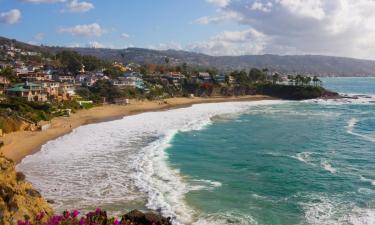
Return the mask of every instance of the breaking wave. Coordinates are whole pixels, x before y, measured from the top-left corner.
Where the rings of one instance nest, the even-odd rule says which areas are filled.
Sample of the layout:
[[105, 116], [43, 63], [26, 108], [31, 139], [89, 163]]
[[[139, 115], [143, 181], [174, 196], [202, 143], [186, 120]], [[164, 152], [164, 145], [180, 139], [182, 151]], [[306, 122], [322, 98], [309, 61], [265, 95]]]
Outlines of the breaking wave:
[[347, 129], [347, 133], [351, 134], [352, 135], [360, 137], [366, 140], [371, 142], [375, 142], [375, 137], [372, 137], [368, 135], [361, 134], [357, 132], [355, 132], [355, 128], [357, 124], [360, 121], [356, 118], [351, 118], [348, 122]]
[[54, 207], [57, 212], [76, 208], [90, 210], [93, 206], [111, 209], [112, 213], [121, 212], [126, 205], [129, 209], [145, 207], [161, 212], [165, 216], [173, 217], [174, 224], [188, 224], [194, 222], [198, 213], [184, 201], [185, 194], [192, 190], [220, 188], [221, 184], [215, 181], [201, 180], [192, 180], [188, 177], [184, 177], [178, 170], [169, 165], [166, 150], [176, 133], [201, 129], [210, 124], [212, 117], [227, 114], [239, 114], [257, 105], [280, 104], [284, 101], [271, 101], [220, 103], [195, 105], [191, 107], [159, 112], [152, 112], [126, 117], [120, 120], [83, 126], [76, 129], [69, 134], [49, 142], [43, 146], [41, 151], [24, 159], [18, 167], [41, 192], [46, 198], [56, 201]]

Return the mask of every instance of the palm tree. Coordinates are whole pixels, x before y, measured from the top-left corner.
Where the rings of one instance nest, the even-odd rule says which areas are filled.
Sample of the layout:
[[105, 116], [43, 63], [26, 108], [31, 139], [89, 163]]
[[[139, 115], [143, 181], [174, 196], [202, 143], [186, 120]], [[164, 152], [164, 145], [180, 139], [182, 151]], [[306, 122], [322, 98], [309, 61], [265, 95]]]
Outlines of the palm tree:
[[298, 74], [295, 78], [295, 85], [298, 86], [303, 85], [303, 76], [302, 76]]
[[290, 85], [295, 85], [295, 77], [291, 75], [288, 75], [289, 86]]
[[312, 81], [311, 77], [307, 76], [306, 78], [305, 76], [305, 84], [309, 86], [311, 85], [311, 79]]
[[276, 84], [280, 79], [280, 75], [277, 73], [276, 73], [272, 76], [272, 80], [273, 84]]
[[322, 85], [322, 81], [316, 76], [314, 76], [312, 80], [315, 87], [320, 86]]

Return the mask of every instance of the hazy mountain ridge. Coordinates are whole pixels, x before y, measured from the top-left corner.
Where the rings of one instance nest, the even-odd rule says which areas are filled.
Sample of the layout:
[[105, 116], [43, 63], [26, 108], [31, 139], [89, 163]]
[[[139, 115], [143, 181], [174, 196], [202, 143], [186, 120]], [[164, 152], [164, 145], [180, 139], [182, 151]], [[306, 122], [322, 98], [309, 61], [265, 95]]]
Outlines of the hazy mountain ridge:
[[[284, 56], [267, 54], [265, 55], [225, 56], [211, 56], [203, 54], [176, 50], [168, 50], [164, 51], [138, 48], [118, 49], [77, 48], [38, 46], [31, 45], [16, 41], [16, 46], [21, 46], [27, 49], [38, 51], [58, 52], [64, 50], [73, 50], [84, 55], [92, 55], [103, 59], [114, 60], [122, 62], [133, 62], [142, 64], [149, 63], [157, 64], [164, 63], [167, 56], [172, 64], [178, 64], [185, 63], [209, 67], [215, 67], [225, 71], [235, 69], [239, 70], [244, 69], [249, 69], [254, 67], [259, 68], [267, 68], [271, 70], [286, 73], [290, 73], [315, 74], [323, 76], [375, 76], [375, 61], [371, 60], [365, 60], [349, 58], [315, 55], [288, 55]], [[12, 39], [0, 38], [0, 44], [5, 43], [9, 43]]]

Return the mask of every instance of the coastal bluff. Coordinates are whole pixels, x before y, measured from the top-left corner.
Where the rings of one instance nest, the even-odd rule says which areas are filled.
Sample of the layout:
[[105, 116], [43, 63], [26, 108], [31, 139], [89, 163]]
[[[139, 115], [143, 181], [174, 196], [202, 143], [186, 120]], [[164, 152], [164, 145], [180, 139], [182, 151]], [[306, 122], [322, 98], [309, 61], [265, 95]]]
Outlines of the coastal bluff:
[[15, 163], [1, 155], [0, 156], [0, 225], [6, 225], [17, 224], [17, 220], [24, 220], [28, 218], [32, 219], [36, 215], [42, 213], [48, 215], [52, 215], [53, 211], [52, 209], [37, 190], [35, 190], [31, 184], [25, 180], [25, 176], [21, 173], [15, 171]]
[[96, 212], [90, 212], [84, 217], [79, 218], [73, 213], [77, 211], [70, 213], [67, 211], [61, 216], [53, 214], [53, 210], [39, 192], [33, 188], [32, 184], [25, 180], [25, 174], [15, 171], [15, 164], [16, 163], [0, 154], [0, 225], [27, 224], [25, 225], [40, 224], [79, 224], [96, 224], [100, 225], [115, 224], [149, 225], [153, 224], [158, 225], [171, 225], [171, 219], [163, 217], [157, 213], [149, 212], [143, 212], [136, 210], [129, 212], [121, 217], [121, 221], [114, 218], [108, 217], [106, 212], [98, 209]]

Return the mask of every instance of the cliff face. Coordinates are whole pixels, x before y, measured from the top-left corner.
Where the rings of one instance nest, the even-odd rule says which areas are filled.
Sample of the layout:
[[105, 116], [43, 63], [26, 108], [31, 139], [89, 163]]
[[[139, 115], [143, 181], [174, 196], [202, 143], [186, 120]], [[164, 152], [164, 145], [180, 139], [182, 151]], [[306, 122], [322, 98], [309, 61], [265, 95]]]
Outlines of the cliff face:
[[6, 225], [17, 224], [17, 220], [24, 220], [30, 218], [31, 223], [35, 216], [41, 213], [48, 215], [52, 215], [53, 211], [48, 204], [42, 197], [38, 191], [33, 188], [31, 184], [25, 181], [25, 176], [21, 173], [17, 173], [15, 170], [15, 164], [10, 160], [0, 155], [0, 225]]

